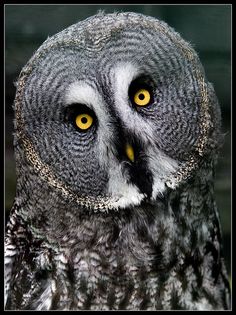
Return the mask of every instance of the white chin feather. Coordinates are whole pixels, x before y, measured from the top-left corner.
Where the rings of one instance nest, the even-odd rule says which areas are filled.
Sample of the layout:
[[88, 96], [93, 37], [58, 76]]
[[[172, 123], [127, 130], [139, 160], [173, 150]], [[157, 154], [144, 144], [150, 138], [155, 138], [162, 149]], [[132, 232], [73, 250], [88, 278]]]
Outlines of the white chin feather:
[[109, 171], [110, 169], [110, 174], [108, 184], [108, 193], [114, 201], [114, 208], [125, 208], [139, 205], [144, 198], [146, 198], [144, 194], [140, 193], [139, 188], [134, 185], [127, 182], [128, 175], [123, 172], [122, 171], [122, 164], [116, 163], [112, 165], [110, 165]]
[[117, 195], [116, 198], [118, 197], [118, 199], [117, 201], [113, 203], [114, 207], [114, 208], [118, 208], [122, 209], [134, 206], [136, 206], [140, 205], [141, 201], [145, 198], [145, 195], [140, 193], [133, 194], [129, 192], [128, 193], [119, 197]]

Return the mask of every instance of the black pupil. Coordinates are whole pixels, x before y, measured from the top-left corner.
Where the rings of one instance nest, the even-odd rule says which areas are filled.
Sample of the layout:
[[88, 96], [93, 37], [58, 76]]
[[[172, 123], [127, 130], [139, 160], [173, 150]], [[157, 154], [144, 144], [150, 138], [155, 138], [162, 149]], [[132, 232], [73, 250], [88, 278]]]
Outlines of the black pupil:
[[142, 94], [139, 94], [139, 99], [142, 100], [145, 98], [144, 94], [140, 93]]
[[86, 117], [82, 117], [81, 120], [82, 123], [85, 124], [87, 123], [87, 118]]

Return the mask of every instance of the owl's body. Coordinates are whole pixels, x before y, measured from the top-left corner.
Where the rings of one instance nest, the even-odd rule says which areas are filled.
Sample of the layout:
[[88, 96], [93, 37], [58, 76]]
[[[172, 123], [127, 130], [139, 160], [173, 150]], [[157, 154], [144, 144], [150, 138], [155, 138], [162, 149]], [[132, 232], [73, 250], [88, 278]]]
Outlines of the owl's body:
[[219, 107], [212, 86], [206, 81], [202, 67], [195, 52], [182, 38], [164, 23], [150, 17], [132, 13], [104, 14], [100, 13], [63, 31], [49, 39], [41, 46], [22, 71], [18, 82], [15, 104], [15, 136], [17, 175], [17, 192], [7, 228], [5, 266], [6, 308], [43, 310], [54, 309], [128, 310], [189, 309], [229, 309], [230, 292], [222, 255], [220, 226], [214, 199], [213, 171], [221, 136]]

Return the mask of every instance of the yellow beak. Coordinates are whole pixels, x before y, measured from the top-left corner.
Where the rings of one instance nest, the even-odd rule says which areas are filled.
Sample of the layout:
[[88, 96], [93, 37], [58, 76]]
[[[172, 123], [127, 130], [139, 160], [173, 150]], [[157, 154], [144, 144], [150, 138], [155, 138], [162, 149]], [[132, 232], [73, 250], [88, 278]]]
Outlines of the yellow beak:
[[134, 162], [134, 152], [133, 148], [130, 144], [126, 144], [125, 151], [127, 156], [131, 162]]

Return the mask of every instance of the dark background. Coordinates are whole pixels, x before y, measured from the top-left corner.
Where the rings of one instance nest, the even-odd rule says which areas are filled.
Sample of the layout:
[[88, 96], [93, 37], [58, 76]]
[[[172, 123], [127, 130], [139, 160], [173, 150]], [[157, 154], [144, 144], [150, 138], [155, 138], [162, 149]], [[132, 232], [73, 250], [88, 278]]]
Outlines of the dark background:
[[106, 12], [123, 11], [131, 11], [138, 12], [153, 16], [166, 22], [182, 35], [184, 39], [191, 43], [199, 55], [204, 67], [209, 81], [213, 83], [221, 106], [222, 114], [222, 129], [225, 134], [225, 143], [221, 152], [216, 172], [216, 181], [215, 186], [216, 198], [221, 218], [225, 256], [229, 275], [231, 270], [231, 5], [5, 5], [5, 198], [6, 220], [15, 195], [15, 167], [13, 151], [13, 139], [12, 135], [13, 129], [13, 114], [12, 105], [14, 100], [15, 90], [13, 82], [16, 81], [21, 69], [36, 50], [46, 38], [77, 22], [96, 13], [100, 8]]

